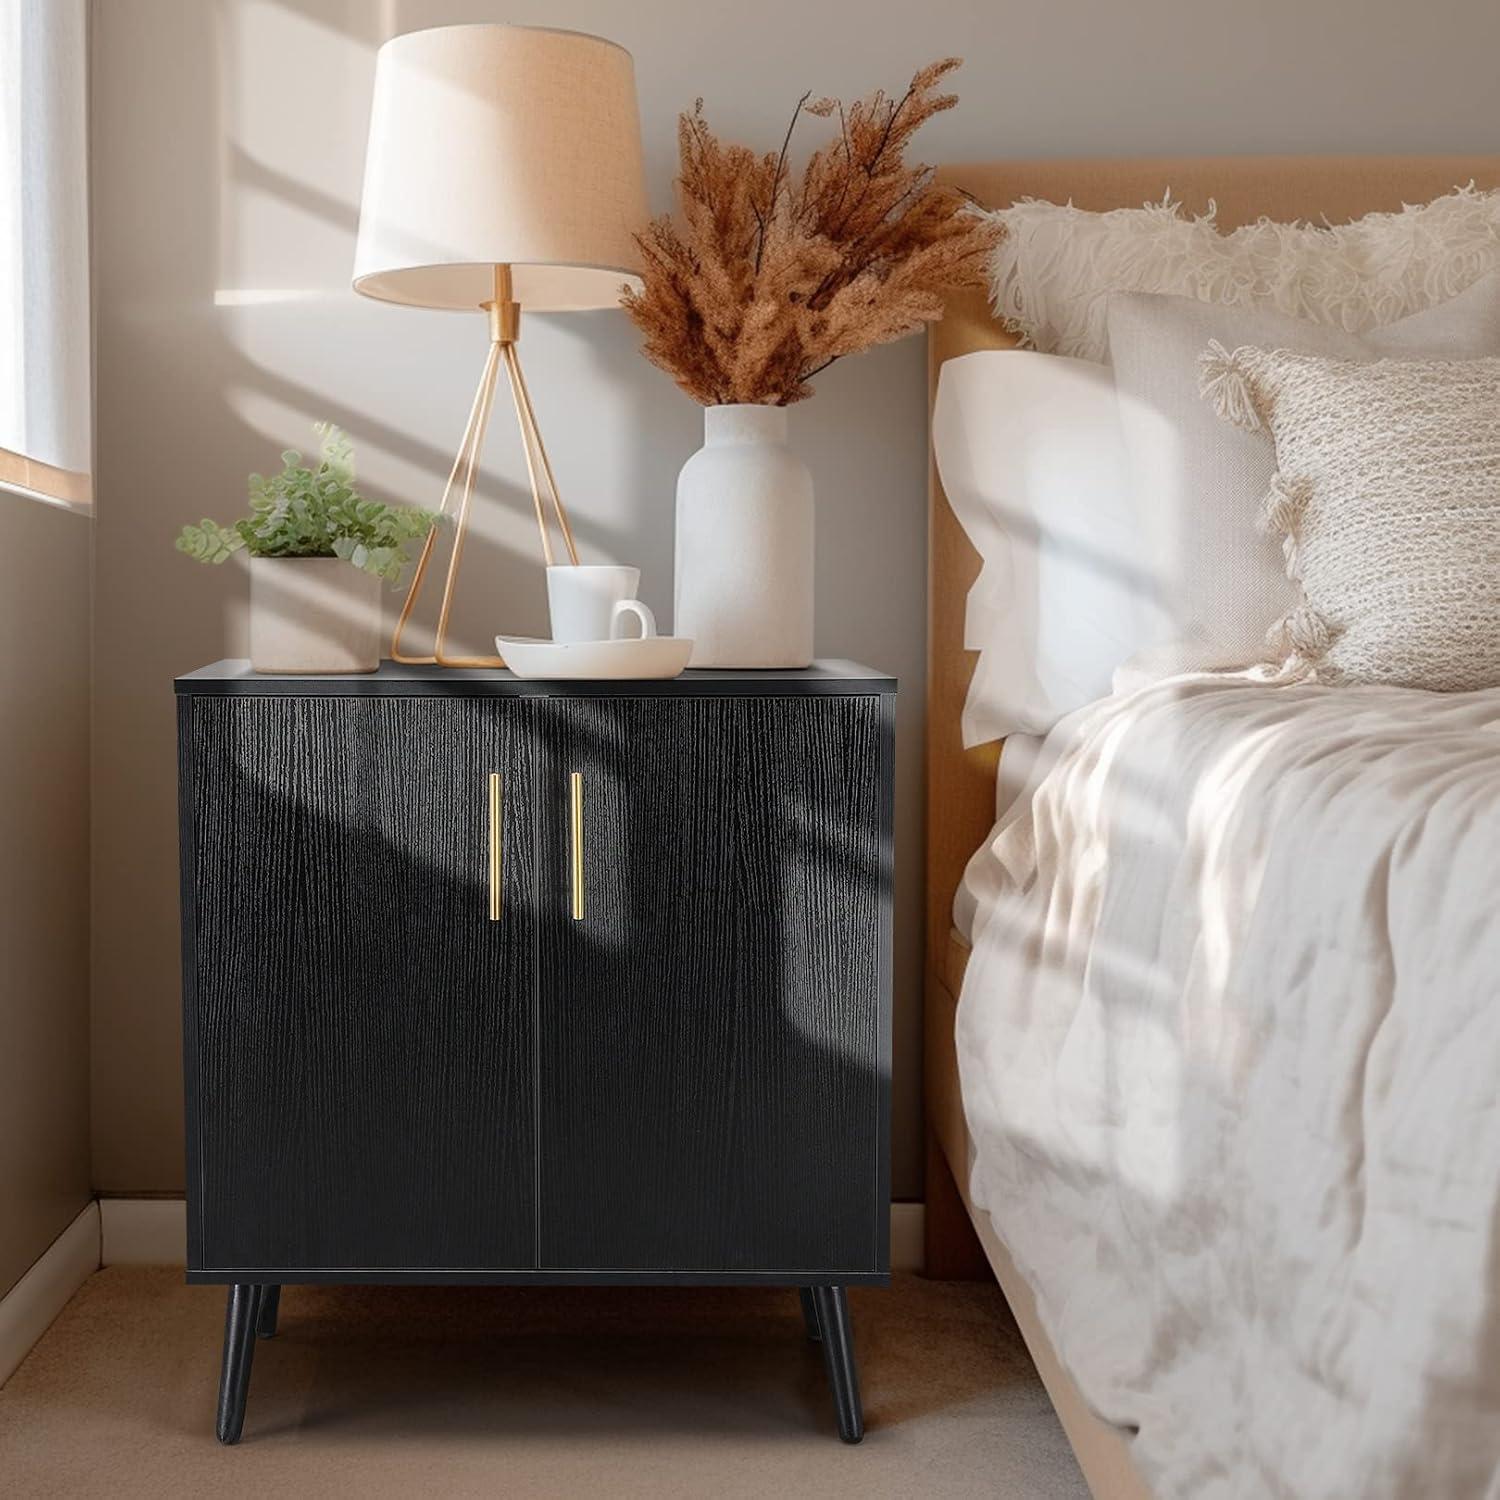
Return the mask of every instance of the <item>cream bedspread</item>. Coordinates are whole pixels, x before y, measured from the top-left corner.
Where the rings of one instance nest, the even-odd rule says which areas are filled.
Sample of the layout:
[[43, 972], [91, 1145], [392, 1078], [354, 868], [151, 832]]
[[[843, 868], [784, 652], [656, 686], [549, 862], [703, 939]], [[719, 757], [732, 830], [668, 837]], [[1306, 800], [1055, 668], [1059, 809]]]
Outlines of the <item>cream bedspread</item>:
[[1136, 1463], [1161, 1500], [1272, 1496], [1309, 1500], [1500, 1496], [1500, 691], [1442, 697], [1403, 690], [1273, 686], [1246, 676], [1178, 678], [1081, 710], [1053, 731], [1028, 789], [975, 864], [982, 897], [957, 1022], [963, 1092], [977, 1154], [972, 1184], [1035, 1290], [1044, 1322], [1086, 1398], [1107, 1420], [1133, 1430]]

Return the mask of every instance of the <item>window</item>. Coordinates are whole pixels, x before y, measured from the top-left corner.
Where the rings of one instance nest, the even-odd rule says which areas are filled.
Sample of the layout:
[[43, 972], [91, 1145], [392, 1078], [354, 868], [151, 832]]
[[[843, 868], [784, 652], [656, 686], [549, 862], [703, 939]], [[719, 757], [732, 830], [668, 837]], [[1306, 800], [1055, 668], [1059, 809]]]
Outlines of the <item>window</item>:
[[0, 488], [85, 510], [92, 502], [92, 401], [87, 158], [87, 0], [0, 0]]

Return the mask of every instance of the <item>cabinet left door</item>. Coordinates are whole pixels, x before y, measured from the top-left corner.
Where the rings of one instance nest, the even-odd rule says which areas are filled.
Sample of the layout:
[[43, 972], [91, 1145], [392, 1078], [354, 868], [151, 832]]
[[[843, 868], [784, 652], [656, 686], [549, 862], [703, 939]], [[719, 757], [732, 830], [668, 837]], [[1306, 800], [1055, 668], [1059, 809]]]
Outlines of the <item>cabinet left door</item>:
[[532, 1268], [535, 1262], [531, 755], [530, 704], [522, 699], [203, 696], [179, 699], [190, 1271], [277, 1281], [305, 1273], [497, 1271]]

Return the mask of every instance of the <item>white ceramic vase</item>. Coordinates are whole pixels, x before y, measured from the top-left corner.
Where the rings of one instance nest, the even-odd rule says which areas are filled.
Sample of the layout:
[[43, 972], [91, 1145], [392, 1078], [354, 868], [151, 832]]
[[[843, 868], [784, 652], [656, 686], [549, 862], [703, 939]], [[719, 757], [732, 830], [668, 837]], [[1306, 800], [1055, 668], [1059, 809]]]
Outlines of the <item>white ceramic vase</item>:
[[325, 674], [375, 672], [379, 665], [381, 634], [381, 579], [337, 558], [251, 558], [250, 563], [251, 589], [250, 644], [252, 668], [258, 672], [284, 674]]
[[705, 445], [684, 465], [677, 486], [674, 634], [694, 640], [691, 667], [804, 667], [812, 660], [814, 611], [814, 497], [810, 471], [787, 445], [787, 409], [777, 406], [734, 404], [705, 407]]

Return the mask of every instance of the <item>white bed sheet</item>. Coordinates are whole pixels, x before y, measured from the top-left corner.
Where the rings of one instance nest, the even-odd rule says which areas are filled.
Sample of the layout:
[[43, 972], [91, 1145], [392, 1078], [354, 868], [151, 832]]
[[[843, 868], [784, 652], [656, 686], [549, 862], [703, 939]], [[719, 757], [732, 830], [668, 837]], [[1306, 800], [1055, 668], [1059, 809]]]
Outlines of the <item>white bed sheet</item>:
[[1005, 821], [1016, 816], [1018, 798], [1028, 791], [1037, 759], [1046, 741], [1045, 737], [1018, 733], [1007, 736], [1004, 741], [996, 784], [996, 823], [985, 843], [968, 863], [954, 898], [953, 925], [967, 942], [972, 943], [978, 914], [997, 898], [1000, 887], [1000, 871], [989, 853], [989, 846]]
[[1059, 724], [965, 882], [978, 907], [957, 1024], [961, 1082], [976, 1155], [972, 1185], [1035, 1291], [1044, 1324], [1089, 1404], [1129, 1433], [1136, 1463], [1161, 1500], [1272, 1496], [1325, 1500], [1500, 1496], [1500, 691], [1465, 695], [1270, 685], [1249, 675], [1173, 679], [1101, 702]]

